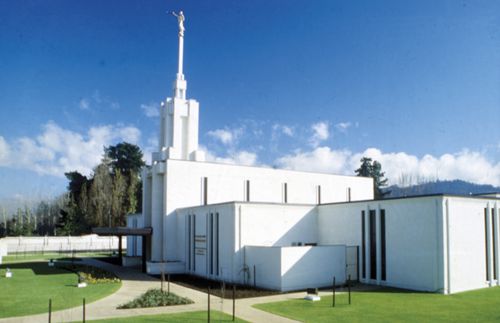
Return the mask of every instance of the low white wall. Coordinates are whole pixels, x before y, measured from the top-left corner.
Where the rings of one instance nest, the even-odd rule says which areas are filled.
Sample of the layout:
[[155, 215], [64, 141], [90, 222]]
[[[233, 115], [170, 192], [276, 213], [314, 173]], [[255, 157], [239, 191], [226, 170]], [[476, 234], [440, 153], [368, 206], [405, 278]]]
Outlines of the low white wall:
[[270, 247], [248, 246], [245, 247], [246, 261], [249, 271], [249, 283], [254, 284], [253, 269], [255, 265], [255, 278], [256, 286], [283, 291], [301, 290], [301, 289], [331, 286], [334, 275], [337, 283], [341, 284], [345, 282], [345, 264], [346, 246], [340, 246], [300, 247]]
[[281, 248], [282, 291], [298, 290], [308, 288], [331, 286], [333, 277], [336, 277], [336, 283], [341, 284], [345, 283], [346, 257], [346, 246], [320, 246], [318, 247], [287, 247]]
[[[278, 290], [282, 290], [281, 273], [281, 247], [270, 247], [248, 246], [245, 249], [245, 255], [248, 272], [247, 273], [247, 283], [253, 285], [255, 280], [255, 284], [260, 287], [269, 289]], [[255, 278], [254, 275], [254, 265], [255, 267]]]
[[[3, 244], [7, 246], [7, 252], [10, 253], [33, 252], [59, 252], [82, 251], [114, 250], [118, 249], [118, 237], [101, 237], [97, 235], [86, 235], [84, 236], [58, 236], [54, 237], [50, 236], [40, 237], [7, 237], [0, 240]], [[126, 245], [126, 238], [123, 236], [123, 244]]]

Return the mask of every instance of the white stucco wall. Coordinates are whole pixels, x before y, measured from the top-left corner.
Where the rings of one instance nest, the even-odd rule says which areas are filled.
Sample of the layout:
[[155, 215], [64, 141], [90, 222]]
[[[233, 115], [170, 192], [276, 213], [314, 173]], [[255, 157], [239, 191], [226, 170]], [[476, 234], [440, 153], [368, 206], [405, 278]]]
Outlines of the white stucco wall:
[[[361, 213], [364, 209], [365, 214], [369, 214], [369, 210], [376, 210], [378, 218], [380, 209], [385, 209], [386, 227], [386, 281], [381, 281], [381, 261], [377, 262], [377, 267], [378, 276], [376, 280], [369, 279], [370, 265], [368, 261], [366, 265], [366, 277], [363, 281], [369, 283], [383, 284], [391, 286], [418, 290], [435, 291], [442, 287], [442, 265], [440, 266], [438, 258], [442, 252], [441, 231], [441, 214], [440, 197], [424, 197], [418, 198], [399, 199], [324, 205], [318, 207], [319, 243], [323, 245], [344, 243], [348, 245], [360, 245], [360, 258], [362, 254], [361, 249], [362, 242], [361, 235]], [[370, 252], [369, 239], [366, 241], [366, 254]], [[379, 240], [377, 251], [380, 260], [381, 245]], [[366, 221], [366, 233], [369, 229], [369, 222]], [[362, 259], [359, 259], [360, 273], [362, 266]], [[377, 236], [380, 236], [380, 231], [377, 227]]]
[[[135, 257], [142, 256], [142, 236], [127, 236], [126, 243], [127, 252], [127, 256], [131, 257]], [[144, 216], [141, 214], [131, 214], [126, 216], [126, 221], [127, 227], [132, 228], [140, 228], [144, 227]]]
[[[156, 180], [161, 181], [164, 176], [155, 174], [153, 169], [152, 191], [151, 195], [156, 199], [151, 205], [153, 236], [152, 240], [153, 260], [167, 259], [171, 261], [183, 259], [183, 251], [177, 246], [179, 227], [174, 211], [179, 208], [202, 205], [204, 201], [203, 177], [206, 177], [208, 182], [207, 199], [208, 204], [245, 200], [245, 181], [250, 181], [250, 202], [265, 202], [282, 203], [284, 198], [283, 184], [287, 182], [287, 203], [312, 204], [317, 203], [317, 187], [321, 185], [321, 203], [347, 200], [347, 189], [351, 188], [351, 200], [358, 200], [369, 199], [373, 197], [373, 187], [371, 178], [314, 173], [275, 169], [189, 161], [168, 159], [166, 163], [164, 193], [160, 186], [155, 184]], [[165, 196], [163, 208], [161, 206], [162, 201], [161, 194]], [[155, 166], [161, 172], [161, 167]]]
[[[275, 290], [282, 290], [281, 272], [281, 248], [277, 247], [270, 247], [248, 246], [245, 251], [245, 255], [248, 268], [248, 274], [247, 283], [253, 286], [255, 278], [255, 283], [258, 287]], [[254, 275], [254, 265], [255, 267], [255, 277]]]
[[291, 247], [275, 247], [245, 246], [246, 258], [246, 262], [248, 266], [250, 275], [249, 283], [254, 284], [253, 275], [255, 265], [255, 284], [260, 287], [285, 291], [299, 290], [301, 289], [331, 286], [334, 275], [337, 283], [342, 285], [345, 281], [345, 259], [346, 251], [345, 246]]
[[[179, 249], [182, 254], [181, 262], [188, 263], [187, 219], [188, 215], [196, 215], [196, 235], [207, 235], [207, 243], [198, 242], [197, 246], [200, 250], [196, 258], [196, 271], [192, 273], [202, 276], [218, 279], [222, 278], [232, 281], [244, 282], [245, 276], [243, 269], [245, 265], [245, 254], [244, 247], [248, 245], [261, 246], [291, 246], [293, 242], [310, 243], [317, 243], [317, 215], [313, 205], [289, 205], [266, 203], [254, 203], [232, 202], [197, 207], [178, 209], [176, 213], [178, 229], [177, 233]], [[208, 227], [206, 219], [209, 214], [219, 214], [219, 276], [209, 274], [206, 264], [208, 260], [207, 256], [209, 248], [207, 244], [209, 240]]]
[[[498, 284], [498, 280], [494, 280], [492, 273], [489, 280], [487, 280], [486, 273], [486, 237], [484, 209], [488, 207], [489, 211], [488, 220], [491, 224], [491, 209], [496, 209], [498, 214], [498, 210], [499, 204], [495, 200], [463, 198], [457, 197], [450, 197], [445, 199], [444, 210], [445, 214], [448, 214], [449, 230], [449, 256], [446, 258], [450, 266], [447, 275], [447, 284], [449, 284], [449, 292], [451, 293], [480, 288]], [[490, 272], [493, 273], [493, 241], [491, 233], [489, 233]], [[498, 265], [498, 238], [496, 251], [497, 255], [496, 260]], [[498, 225], [496, 225], [496, 233], [498, 237]], [[489, 232], [493, 229], [489, 227]], [[497, 219], [498, 215], [494, 215]]]

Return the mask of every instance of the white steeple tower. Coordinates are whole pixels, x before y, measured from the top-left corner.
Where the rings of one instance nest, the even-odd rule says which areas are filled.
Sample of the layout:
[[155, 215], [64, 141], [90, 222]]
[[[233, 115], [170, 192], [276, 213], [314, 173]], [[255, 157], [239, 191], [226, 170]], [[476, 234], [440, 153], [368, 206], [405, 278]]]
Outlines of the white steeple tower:
[[183, 12], [181, 10], [178, 14], [173, 12], [172, 14], [177, 17], [179, 26], [178, 70], [175, 81], [173, 83], [173, 98], [167, 98], [161, 105], [161, 124], [159, 146], [159, 153], [154, 160], [159, 161], [167, 159], [177, 159], [199, 161], [204, 161], [204, 153], [198, 149], [198, 131], [199, 105], [197, 101], [191, 99], [187, 100], [186, 95], [187, 83], [184, 77], [183, 70], [184, 23], [185, 19]]

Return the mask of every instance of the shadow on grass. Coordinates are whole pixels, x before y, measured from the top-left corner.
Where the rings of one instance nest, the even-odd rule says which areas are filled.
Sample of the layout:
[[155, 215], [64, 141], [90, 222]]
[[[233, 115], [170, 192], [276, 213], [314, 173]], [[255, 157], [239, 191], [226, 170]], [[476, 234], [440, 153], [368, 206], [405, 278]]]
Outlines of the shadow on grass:
[[15, 269], [27, 269], [32, 270], [35, 275], [57, 275], [62, 273], [66, 273], [70, 272], [63, 268], [55, 267], [49, 267], [47, 261], [38, 261], [36, 262], [20, 262], [0, 265], [0, 268], [4, 270], [8, 268], [15, 274]]

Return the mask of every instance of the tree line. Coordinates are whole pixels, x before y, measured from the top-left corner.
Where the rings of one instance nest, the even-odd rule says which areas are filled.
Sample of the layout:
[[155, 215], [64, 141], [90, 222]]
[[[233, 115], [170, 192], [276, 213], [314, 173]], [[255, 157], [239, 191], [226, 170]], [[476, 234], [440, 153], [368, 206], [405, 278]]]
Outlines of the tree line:
[[22, 207], [7, 219], [7, 215], [3, 211], [3, 219], [0, 219], [0, 236], [37, 235], [77, 235], [90, 233], [92, 227], [107, 226], [113, 227], [126, 225], [126, 215], [141, 212], [142, 196], [142, 182], [140, 176], [140, 170], [144, 165], [142, 152], [138, 146], [124, 142], [113, 146], [105, 147], [102, 160], [94, 169], [92, 174], [88, 177], [76, 171], [64, 173], [69, 182], [66, 193], [50, 201], [42, 201], [34, 208]]

